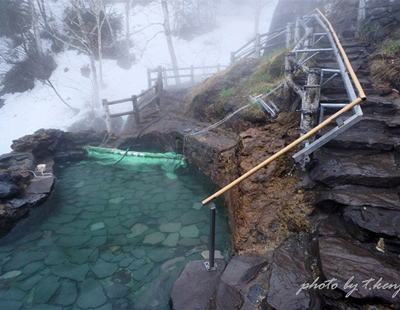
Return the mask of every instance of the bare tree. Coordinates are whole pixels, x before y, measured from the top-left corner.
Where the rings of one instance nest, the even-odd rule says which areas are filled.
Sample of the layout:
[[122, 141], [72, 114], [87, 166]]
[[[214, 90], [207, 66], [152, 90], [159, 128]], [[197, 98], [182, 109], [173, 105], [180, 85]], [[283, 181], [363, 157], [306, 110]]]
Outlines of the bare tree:
[[35, 46], [38, 58], [39, 63], [42, 63], [44, 59], [44, 55], [42, 45], [39, 28], [38, 18], [37, 15], [33, 0], [28, 0], [31, 15], [32, 19], [32, 25], [34, 33]]
[[171, 59], [173, 70], [175, 76], [175, 80], [176, 84], [180, 84], [178, 65], [174, 47], [173, 45], [172, 36], [170, 25], [170, 20], [168, 8], [167, 0], [161, 0], [161, 3], [164, 17], [164, 21], [163, 25], [166, 39], [168, 47], [168, 49]]
[[254, 35], [257, 35], [259, 32], [261, 13], [264, 7], [271, 3], [271, 0], [255, 0], [253, 1], [254, 11]]
[[[69, 6], [65, 8], [69, 13], [65, 15], [63, 22], [66, 31], [70, 36], [69, 40], [61, 36], [52, 34], [56, 39], [80, 51], [89, 57], [90, 68], [92, 76], [91, 77], [93, 88], [93, 108], [98, 108], [100, 105], [100, 88], [104, 85], [103, 81], [102, 62], [103, 57], [102, 53], [103, 43], [103, 35], [104, 25], [107, 23], [112, 36], [112, 29], [110, 23], [107, 18], [107, 14], [102, 0], [89, 0], [85, 1], [79, 0], [69, 0]], [[89, 18], [92, 22], [84, 19], [82, 14], [86, 14], [85, 18]], [[96, 57], [100, 60], [96, 63]], [[88, 3], [88, 7], [84, 6]]]
[[130, 13], [130, 0], [125, 0], [125, 40], [125, 45], [126, 50], [125, 52], [128, 57], [129, 57], [130, 43], [130, 25], [129, 21]]

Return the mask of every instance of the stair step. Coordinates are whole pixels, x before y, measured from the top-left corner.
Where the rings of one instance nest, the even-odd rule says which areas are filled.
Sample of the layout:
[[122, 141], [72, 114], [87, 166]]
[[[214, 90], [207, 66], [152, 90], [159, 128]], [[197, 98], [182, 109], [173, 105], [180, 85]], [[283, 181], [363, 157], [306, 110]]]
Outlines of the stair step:
[[395, 189], [379, 188], [374, 188], [373, 192], [370, 187], [351, 185], [347, 185], [328, 190], [319, 191], [315, 202], [317, 206], [321, 207], [334, 203], [347, 206], [360, 206], [390, 209], [399, 210], [400, 206], [400, 198]]
[[371, 131], [357, 131], [352, 128], [338, 136], [334, 139], [327, 143], [327, 146], [332, 147], [336, 147], [350, 149], [371, 149], [376, 150], [389, 151], [393, 150], [396, 145], [400, 144], [400, 137], [392, 137], [385, 134]]
[[393, 101], [387, 98], [379, 96], [382, 92], [381, 90], [376, 90], [375, 94], [369, 91], [367, 94], [367, 100], [361, 104], [364, 113], [367, 114], [376, 114], [389, 115], [393, 115], [397, 114], [398, 110], [397, 106], [395, 105]]
[[[352, 126], [351, 131], [360, 132], [372, 132], [382, 134], [393, 137], [399, 134], [398, 132], [400, 129], [400, 118], [394, 118], [390, 116], [382, 115], [375, 115], [367, 114], [369, 115], [364, 114], [361, 121], [356, 124]], [[322, 135], [326, 131], [331, 129], [336, 126], [336, 123], [332, 123], [332, 124], [325, 127], [327, 128], [320, 131]], [[327, 113], [324, 114], [328, 117]]]
[[325, 154], [321, 152], [318, 157], [318, 165], [310, 171], [310, 176], [316, 181], [322, 183], [330, 187], [349, 184], [376, 187], [385, 187], [390, 188], [400, 185], [400, 170], [397, 166], [396, 160], [393, 153], [382, 153], [366, 156], [332, 157], [332, 154]]

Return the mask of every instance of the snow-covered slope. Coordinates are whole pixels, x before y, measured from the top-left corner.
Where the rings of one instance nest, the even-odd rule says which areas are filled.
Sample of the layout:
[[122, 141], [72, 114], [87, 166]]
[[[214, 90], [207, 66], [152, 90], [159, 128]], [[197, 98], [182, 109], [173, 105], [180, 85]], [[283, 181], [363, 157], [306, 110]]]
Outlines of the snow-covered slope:
[[[61, 101], [50, 87], [37, 81], [33, 89], [24, 93], [7, 94], [2, 97], [6, 102], [0, 110], [0, 155], [11, 151], [10, 146], [13, 140], [25, 135], [30, 134], [41, 128], [53, 128], [67, 130], [71, 125], [84, 118], [91, 109], [92, 83], [90, 79], [81, 75], [81, 68], [89, 64], [88, 57], [73, 50], [69, 50], [55, 57], [57, 67], [50, 79], [60, 94], [68, 104], [81, 110], [77, 115]], [[104, 60], [103, 67], [105, 87], [101, 91], [101, 97], [113, 100], [129, 97], [147, 88], [146, 68], [154, 68], [160, 65], [167, 67], [171, 67], [165, 36], [161, 33], [154, 35], [162, 30], [161, 23], [163, 19], [160, 4], [154, 3], [146, 7], [138, 6], [131, 10], [130, 21], [132, 32], [146, 28], [133, 36], [134, 44], [132, 51], [137, 57], [136, 63], [128, 70], [123, 69], [118, 66], [115, 60]], [[254, 13], [250, 7], [242, 4], [233, 4], [226, 0], [219, 3], [217, 18], [218, 27], [212, 32], [199, 36], [190, 41], [173, 38], [179, 66], [229, 64], [230, 52], [236, 50], [253, 37], [254, 33]], [[263, 10], [260, 27], [260, 32], [267, 32], [277, 0], [272, 0]], [[115, 10], [123, 12], [123, 4], [115, 5]], [[96, 113], [101, 116], [103, 110], [99, 107]], [[148, 39], [154, 37], [148, 44]]]

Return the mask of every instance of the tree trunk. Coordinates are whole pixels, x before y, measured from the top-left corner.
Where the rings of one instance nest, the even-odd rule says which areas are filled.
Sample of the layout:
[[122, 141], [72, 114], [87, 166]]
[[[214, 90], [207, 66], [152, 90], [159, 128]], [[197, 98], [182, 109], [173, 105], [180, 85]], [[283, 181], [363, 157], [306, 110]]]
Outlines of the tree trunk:
[[171, 59], [173, 70], [175, 77], [175, 81], [178, 86], [180, 83], [179, 73], [177, 61], [175, 52], [173, 44], [171, 31], [170, 27], [169, 16], [167, 1], [165, 0], [161, 0], [161, 3], [164, 17], [164, 21], [163, 25], [168, 47], [168, 49]]
[[100, 106], [100, 90], [98, 77], [96, 65], [93, 53], [90, 53], [89, 57], [90, 59], [90, 63], [93, 76], [92, 75], [93, 91], [93, 108], [99, 108]]
[[41, 41], [39, 28], [37, 14], [36, 15], [36, 10], [34, 6], [33, 0], [28, 0], [30, 8], [32, 19], [32, 24], [34, 32], [34, 36], [37, 54], [39, 59], [38, 58], [40, 65], [44, 59], [44, 55]]
[[257, 35], [259, 33], [260, 17], [262, 6], [261, 0], [256, 0], [255, 8], [254, 31], [254, 35]]
[[129, 57], [130, 43], [130, 26], [129, 22], [130, 8], [130, 0], [126, 0], [125, 5], [125, 16], [126, 34], [126, 43], [125, 41], [126, 47], [126, 57]]

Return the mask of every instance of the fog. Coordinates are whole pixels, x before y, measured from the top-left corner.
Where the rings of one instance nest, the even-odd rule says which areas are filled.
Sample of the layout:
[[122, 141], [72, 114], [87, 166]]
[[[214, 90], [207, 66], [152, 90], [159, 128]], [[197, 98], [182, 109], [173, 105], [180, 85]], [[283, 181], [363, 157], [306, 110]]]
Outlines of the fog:
[[[88, 68], [90, 62], [88, 55], [73, 49], [68, 49], [58, 54], [52, 53], [57, 66], [49, 79], [64, 102], [80, 111], [76, 113], [65, 105], [52, 88], [36, 79], [34, 89], [22, 93], [6, 94], [0, 97], [4, 100], [4, 105], [0, 109], [0, 154], [11, 152], [10, 146], [13, 140], [32, 133], [41, 128], [52, 128], [68, 130], [75, 124], [95, 115], [102, 116], [103, 112], [99, 104], [93, 106], [93, 76], [82, 76], [82, 68]], [[162, 66], [171, 69], [171, 58], [169, 53], [163, 26], [164, 17], [159, 1], [153, 1], [145, 6], [137, 5], [129, 10], [129, 23], [131, 35], [131, 47], [129, 52], [136, 59], [129, 69], [120, 68], [115, 59], [102, 59], [103, 83], [99, 90], [100, 99], [116, 100], [129, 97], [139, 93], [147, 88], [147, 70]], [[203, 30], [186, 38], [172, 37], [177, 60], [179, 67], [214, 65], [229, 65], [231, 51], [235, 51], [254, 37], [256, 16], [253, 1], [235, 1], [221, 0], [216, 2], [213, 19], [215, 23], [207, 32]], [[278, 0], [269, 0], [260, 12], [259, 33], [267, 32], [273, 12]], [[56, 20], [61, 18], [64, 5], [62, 1], [46, 0], [46, 4]], [[116, 2], [108, 7], [125, 17], [125, 4]], [[0, 79], [11, 66], [0, 58]], [[0, 37], [0, 54], [4, 54], [7, 38]], [[42, 43], [46, 53], [50, 53], [50, 42], [42, 37]], [[170, 8], [172, 26], [176, 22]]]

